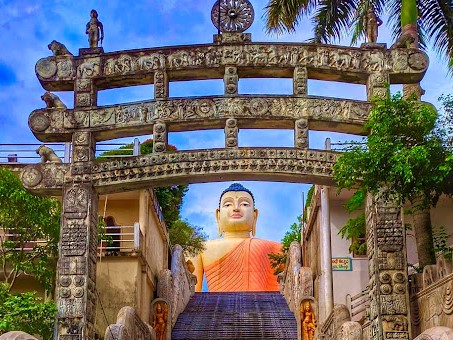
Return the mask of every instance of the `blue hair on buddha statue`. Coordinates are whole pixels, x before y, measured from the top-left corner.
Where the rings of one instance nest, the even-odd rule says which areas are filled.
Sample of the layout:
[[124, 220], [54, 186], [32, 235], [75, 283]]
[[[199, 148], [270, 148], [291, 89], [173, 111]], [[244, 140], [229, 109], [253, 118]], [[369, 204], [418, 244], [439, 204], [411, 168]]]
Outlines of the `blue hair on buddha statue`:
[[247, 192], [252, 198], [254, 204], [254, 196], [252, 192], [248, 189], [243, 186], [242, 184], [238, 183], [233, 183], [226, 189], [222, 192], [219, 201], [219, 208], [220, 206], [222, 197], [225, 193], [230, 192], [238, 192], [240, 191]]

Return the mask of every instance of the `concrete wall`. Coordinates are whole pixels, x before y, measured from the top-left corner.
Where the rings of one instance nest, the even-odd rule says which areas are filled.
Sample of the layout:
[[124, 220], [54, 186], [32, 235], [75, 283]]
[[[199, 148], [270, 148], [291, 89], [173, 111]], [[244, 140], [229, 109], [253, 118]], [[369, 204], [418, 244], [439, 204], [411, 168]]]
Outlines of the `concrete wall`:
[[[344, 209], [344, 205], [351, 196], [352, 192], [344, 191], [338, 196], [335, 188], [331, 188], [329, 196], [332, 257], [350, 258], [352, 263], [352, 271], [333, 271], [333, 292], [335, 304], [344, 304], [348, 305], [349, 300], [348, 297], [358, 294], [368, 286], [368, 261], [366, 257], [355, 256], [349, 252], [350, 241], [340, 238], [339, 231], [344, 225], [349, 217], [353, 217], [359, 213], [350, 214]], [[318, 286], [321, 273], [320, 262], [320, 256], [321, 252], [319, 240], [319, 236], [321, 213], [320, 202], [315, 193], [312, 205], [313, 222], [311, 221], [305, 236], [308, 240], [305, 241], [303, 258], [304, 260], [304, 266], [309, 266], [313, 269], [314, 279], [314, 294], [320, 305], [323, 303], [323, 297], [319, 295], [319, 290]], [[445, 226], [450, 236], [448, 244], [453, 245], [453, 220], [451, 216], [453, 209], [453, 199], [445, 197], [441, 197], [436, 207], [431, 209], [431, 218], [433, 226]], [[414, 232], [411, 230], [407, 230], [407, 249], [408, 263], [416, 264], [418, 260], [416, 249]], [[412, 224], [412, 216], [406, 214], [403, 218], [405, 223]], [[365, 313], [362, 313], [352, 318], [355, 321], [359, 321]], [[314, 209], [317, 203], [318, 208]]]
[[141, 266], [137, 256], [111, 256], [103, 257], [98, 263], [97, 268], [96, 287], [99, 293], [99, 297], [96, 308], [96, 332], [103, 335], [108, 325], [116, 322], [117, 314], [122, 307], [129, 306], [137, 309], [138, 292], [140, 288], [140, 282]]
[[[355, 256], [349, 252], [350, 240], [343, 239], [339, 234], [339, 230], [344, 226], [348, 218], [353, 217], [358, 214], [349, 215], [344, 208], [345, 199], [335, 196], [335, 192], [332, 193], [330, 202], [331, 214], [331, 231], [332, 253], [332, 257], [351, 258], [352, 266], [352, 271], [333, 271], [334, 299], [334, 304], [343, 304], [348, 305], [347, 295], [353, 296], [359, 293], [367, 287], [369, 279], [368, 270], [368, 261], [366, 256]], [[353, 318], [354, 321], [358, 321], [363, 315], [363, 313]]]
[[[127, 256], [121, 251], [122, 256], [105, 256], [98, 258], [97, 275], [97, 287], [100, 292], [101, 299], [109, 324], [115, 323], [118, 311], [125, 306], [132, 306], [143, 321], [150, 323], [151, 301], [156, 297], [157, 283], [157, 275], [163, 269], [168, 268], [168, 236], [164, 225], [159, 220], [154, 207], [152, 194], [147, 190], [142, 190], [116, 195], [109, 195], [105, 206], [105, 197], [101, 197], [99, 205], [99, 214], [103, 216], [105, 207], [105, 216], [114, 216], [117, 225], [132, 226], [136, 223], [140, 222], [140, 250]], [[107, 325], [100, 303], [97, 305], [96, 327], [100, 334], [104, 334]]]

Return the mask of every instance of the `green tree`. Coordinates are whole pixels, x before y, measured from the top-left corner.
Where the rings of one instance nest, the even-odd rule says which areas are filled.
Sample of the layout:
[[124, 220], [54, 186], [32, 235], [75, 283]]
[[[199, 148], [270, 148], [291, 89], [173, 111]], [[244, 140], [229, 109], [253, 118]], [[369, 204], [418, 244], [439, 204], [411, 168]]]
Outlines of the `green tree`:
[[5, 283], [0, 283], [0, 334], [12, 331], [20, 330], [27, 333], [35, 335], [39, 335], [45, 340], [51, 340], [53, 337], [53, 330], [57, 309], [55, 303], [52, 301], [43, 302], [41, 298], [37, 297], [35, 292], [29, 292], [18, 294], [11, 294], [9, 285]]
[[[410, 202], [414, 207], [415, 212], [422, 211], [436, 204], [439, 197], [442, 193], [450, 194], [451, 180], [453, 165], [453, 157], [451, 152], [446, 146], [446, 130], [442, 127], [435, 125], [438, 115], [434, 107], [411, 99], [405, 100], [398, 94], [386, 99], [375, 100], [368, 122], [365, 127], [370, 132], [364, 144], [359, 143], [354, 145], [341, 155], [334, 167], [334, 177], [339, 188], [356, 188], [358, 184], [361, 190], [374, 194], [381, 193], [384, 199], [395, 198], [401, 203]], [[422, 214], [428, 218], [423, 220], [415, 218], [413, 227], [415, 232], [420, 266], [435, 263], [433, 247], [432, 230], [428, 214]]]
[[285, 234], [281, 241], [282, 242], [281, 253], [272, 253], [268, 254], [271, 266], [274, 270], [274, 274], [277, 275], [283, 271], [283, 266], [285, 265], [290, 245], [294, 241], [301, 242], [302, 224], [302, 217], [298, 215], [297, 221], [292, 224], [289, 229]]
[[[25, 190], [18, 176], [5, 167], [0, 167], [0, 225], [7, 234], [0, 235], [0, 254], [2, 281], [8, 284], [8, 290], [12, 289], [18, 277], [25, 275], [30, 275], [36, 278], [45, 289], [52, 291], [55, 274], [55, 266], [58, 253], [58, 245], [61, 213], [60, 204], [55, 198], [43, 198], [32, 194]], [[36, 243], [38, 239], [46, 242]]]
[[[450, 1], [434, 0], [352, 0], [338, 1], [328, 0], [324, 1], [306, 0], [269, 0], [265, 14], [267, 32], [281, 33], [285, 31], [294, 32], [300, 20], [306, 17], [310, 17], [313, 23], [313, 42], [320, 43], [330, 43], [343, 37], [352, 36], [352, 44], [356, 43], [359, 38], [365, 34], [366, 15], [369, 8], [373, 7], [377, 16], [382, 16], [385, 12], [389, 13], [389, 21], [394, 39], [401, 36], [411, 36], [417, 39], [417, 31], [420, 38], [421, 45], [426, 46], [423, 37], [427, 37], [431, 40], [436, 51], [450, 59], [453, 55], [453, 6]], [[417, 24], [421, 27], [417, 30]]]
[[[188, 221], [181, 219], [180, 211], [182, 206], [184, 196], [188, 190], [188, 185], [174, 185], [166, 187], [161, 187], [153, 188], [162, 211], [163, 217], [169, 231], [170, 245], [172, 247], [177, 244], [181, 245], [187, 255], [194, 256], [200, 253], [204, 250], [204, 242], [207, 238], [207, 236], [200, 227], [190, 225]], [[107, 151], [101, 154], [99, 160], [101, 161], [105, 158], [123, 155], [132, 155], [132, 144], [128, 144], [117, 149]], [[140, 144], [140, 153], [144, 155], [152, 153], [153, 149], [153, 139], [148, 139]], [[171, 145], [167, 145], [167, 152], [175, 152], [176, 148]]]
[[205, 248], [204, 244], [207, 238], [207, 236], [203, 231], [202, 227], [194, 226], [190, 225], [188, 221], [179, 219], [174, 222], [172, 226], [169, 230], [169, 236], [171, 244], [174, 245], [178, 244], [182, 246], [185, 256], [189, 257], [193, 257], [197, 255], [202, 252]]
[[[57, 200], [33, 195], [26, 191], [17, 175], [5, 167], [0, 167], [0, 224], [4, 232], [0, 237], [0, 259], [2, 276], [0, 280], [0, 334], [6, 332], [14, 330], [21, 330], [28, 333], [40, 335], [45, 339], [51, 339], [56, 310], [56, 304], [52, 301], [43, 302], [41, 298], [37, 297], [35, 292], [28, 292], [20, 294], [12, 294], [11, 292], [18, 278], [25, 275], [32, 276], [48, 291], [52, 291], [55, 278], [56, 263], [60, 225], [60, 205]], [[44, 241], [39, 243], [35, 242], [37, 240]]]

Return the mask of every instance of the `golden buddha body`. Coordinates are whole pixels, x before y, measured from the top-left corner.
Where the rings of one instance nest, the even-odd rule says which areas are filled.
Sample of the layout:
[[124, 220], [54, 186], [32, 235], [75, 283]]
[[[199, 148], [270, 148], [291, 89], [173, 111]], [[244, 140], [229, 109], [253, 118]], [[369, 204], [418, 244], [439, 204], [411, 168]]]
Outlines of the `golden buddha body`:
[[255, 234], [258, 211], [254, 206], [254, 199], [251, 192], [238, 183], [234, 183], [221, 194], [219, 207], [216, 211], [219, 235], [224, 237], [207, 241], [205, 251], [193, 260], [195, 269], [194, 273], [197, 277], [196, 291], [201, 291], [203, 274], [206, 275], [209, 292], [246, 291], [279, 291], [277, 279], [273, 272], [267, 255], [272, 252], [280, 252], [281, 244], [277, 242], [251, 237]]

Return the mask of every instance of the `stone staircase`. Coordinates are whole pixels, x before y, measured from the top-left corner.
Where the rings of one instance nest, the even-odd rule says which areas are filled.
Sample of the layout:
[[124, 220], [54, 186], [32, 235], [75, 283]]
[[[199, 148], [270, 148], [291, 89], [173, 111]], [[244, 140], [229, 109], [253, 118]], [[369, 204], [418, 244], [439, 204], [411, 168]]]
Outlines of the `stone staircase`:
[[274, 339], [297, 340], [297, 325], [294, 315], [289, 309], [283, 296], [278, 292], [244, 292], [242, 293], [195, 293], [183, 313], [179, 317], [172, 331], [172, 339], [188, 340], [193, 339], [226, 339], [230, 340], [249, 339], [263, 339], [270, 340]]

